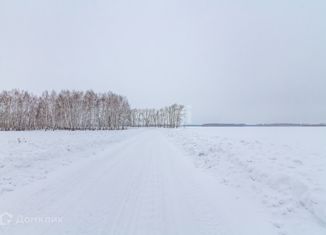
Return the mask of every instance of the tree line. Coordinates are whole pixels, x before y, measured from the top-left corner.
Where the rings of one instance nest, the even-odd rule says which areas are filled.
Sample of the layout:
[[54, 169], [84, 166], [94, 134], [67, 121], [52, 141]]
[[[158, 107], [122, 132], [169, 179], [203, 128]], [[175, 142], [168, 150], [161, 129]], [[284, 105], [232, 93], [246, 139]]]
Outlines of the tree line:
[[136, 127], [164, 127], [175, 128], [180, 126], [183, 118], [184, 116], [184, 106], [182, 105], [175, 104], [173, 105], [156, 110], [157, 109], [132, 109], [131, 111], [130, 120], [131, 126]]
[[81, 91], [75, 91], [63, 90], [58, 93], [54, 91], [51, 92], [45, 91], [39, 97], [26, 91], [15, 90], [5, 91], [0, 93], [0, 130], [103, 130], [111, 130], [124, 129], [129, 126], [136, 127], [147, 127], [151, 126], [164, 127], [177, 127], [181, 125], [183, 105], [173, 105], [159, 110], [149, 109], [131, 109], [128, 101], [126, 97], [111, 92], [103, 93], [96, 93], [91, 90], [85, 92]]

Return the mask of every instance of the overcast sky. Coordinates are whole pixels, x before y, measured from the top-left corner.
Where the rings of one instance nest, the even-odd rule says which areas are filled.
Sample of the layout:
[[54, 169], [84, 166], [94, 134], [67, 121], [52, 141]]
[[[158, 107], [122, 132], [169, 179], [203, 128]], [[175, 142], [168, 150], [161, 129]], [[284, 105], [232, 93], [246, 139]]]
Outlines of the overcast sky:
[[39, 93], [44, 90], [76, 89], [81, 90], [91, 89], [100, 92], [109, 90], [127, 96], [132, 107], [159, 107], [176, 102], [188, 105], [191, 109], [192, 123], [223, 122], [326, 122], [326, 1], [280, 0], [224, 0], [129, 0], [101, 0], [49, 0], [0, 0], [0, 90], [17, 88]]

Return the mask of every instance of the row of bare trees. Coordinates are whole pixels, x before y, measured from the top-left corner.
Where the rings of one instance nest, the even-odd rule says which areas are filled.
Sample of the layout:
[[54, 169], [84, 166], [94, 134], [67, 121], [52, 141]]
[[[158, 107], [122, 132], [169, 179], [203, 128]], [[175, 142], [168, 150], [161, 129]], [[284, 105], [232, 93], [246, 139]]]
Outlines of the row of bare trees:
[[58, 93], [54, 92], [45, 92], [40, 96], [35, 96], [25, 91], [14, 90], [10, 91], [4, 91], [0, 93], [0, 130], [25, 130], [48, 129], [91, 130], [116, 129], [124, 129], [128, 124], [130, 109], [127, 99], [124, 97], [110, 92], [106, 93], [95, 93], [91, 91], [82, 92], [78, 91], [71, 91], [65, 90]]
[[45, 91], [41, 96], [36, 96], [25, 91], [15, 90], [10, 91], [4, 91], [0, 93], [0, 130], [28, 130], [49, 129], [54, 130], [58, 129], [75, 130], [95, 130], [124, 129], [129, 126], [136, 127], [179, 127], [182, 120], [184, 106], [175, 104], [158, 110], [152, 109], [130, 109], [128, 101], [125, 97], [110, 92], [106, 93], [96, 93], [90, 90], [85, 92], [64, 90], [58, 93]]
[[131, 126], [136, 127], [164, 127], [175, 128], [180, 126], [184, 115], [184, 106], [182, 105], [175, 104], [173, 105], [159, 109], [133, 109], [131, 110], [130, 121]]

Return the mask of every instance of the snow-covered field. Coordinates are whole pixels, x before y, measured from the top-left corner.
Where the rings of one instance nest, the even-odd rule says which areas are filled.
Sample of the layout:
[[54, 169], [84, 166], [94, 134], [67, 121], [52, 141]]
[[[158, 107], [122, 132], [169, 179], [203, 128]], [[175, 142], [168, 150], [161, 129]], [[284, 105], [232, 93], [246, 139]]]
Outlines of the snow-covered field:
[[134, 129], [123, 131], [54, 131], [0, 132], [0, 234], [32, 234], [172, 234], [249, 234], [284, 234], [295, 235], [306, 234], [313, 235], [326, 234], [326, 128], [245, 128]]
[[273, 223], [283, 234], [326, 234], [326, 128], [278, 127], [239, 127], [209, 127], [205, 128], [190, 128], [174, 130], [169, 133], [171, 138], [187, 151], [197, 167], [204, 169], [213, 174], [221, 183], [237, 189], [242, 194], [250, 195], [254, 199], [261, 202], [272, 213]]
[[44, 131], [0, 132], [0, 195], [14, 190], [18, 187], [28, 184], [40, 179], [45, 179], [49, 173], [61, 167], [70, 165], [71, 163], [100, 154], [114, 143], [121, 141], [134, 134], [136, 130], [129, 130], [127, 131], [55, 131]]

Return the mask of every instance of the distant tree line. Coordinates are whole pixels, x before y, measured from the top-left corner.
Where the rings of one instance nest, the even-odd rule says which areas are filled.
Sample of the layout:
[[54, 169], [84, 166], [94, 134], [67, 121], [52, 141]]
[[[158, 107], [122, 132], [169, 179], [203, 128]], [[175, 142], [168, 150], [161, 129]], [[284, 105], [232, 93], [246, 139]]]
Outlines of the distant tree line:
[[184, 115], [184, 106], [182, 105], [175, 104], [170, 106], [156, 110], [157, 109], [133, 109], [132, 108], [130, 117], [131, 121], [131, 126], [136, 127], [164, 127], [175, 128], [180, 126]]
[[129, 126], [138, 127], [152, 126], [163, 127], [177, 127], [181, 124], [183, 106], [175, 105], [159, 110], [147, 109], [130, 109], [128, 101], [126, 97], [109, 92], [105, 93], [96, 93], [91, 90], [85, 92], [64, 90], [58, 93], [54, 91], [50, 92], [46, 91], [40, 96], [34, 95], [26, 91], [13, 90], [11, 91], [4, 91], [0, 93], [0, 130], [55, 130], [59, 129], [70, 130], [109, 130], [124, 129]]

